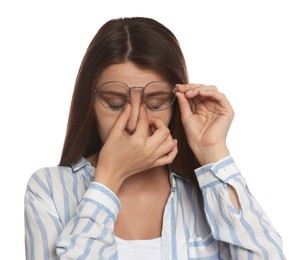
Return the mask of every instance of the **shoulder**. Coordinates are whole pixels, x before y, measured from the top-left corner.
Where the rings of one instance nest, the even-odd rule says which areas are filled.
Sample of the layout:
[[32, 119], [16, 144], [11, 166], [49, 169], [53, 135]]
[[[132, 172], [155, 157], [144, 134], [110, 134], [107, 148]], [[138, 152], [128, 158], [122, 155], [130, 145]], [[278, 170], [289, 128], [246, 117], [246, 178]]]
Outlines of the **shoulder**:
[[51, 193], [54, 189], [57, 190], [62, 190], [67, 189], [69, 185], [71, 185], [75, 182], [79, 182], [87, 180], [91, 180], [93, 177], [92, 170], [87, 160], [82, 158], [75, 163], [69, 166], [60, 166], [60, 165], [52, 167], [47, 167], [41, 168], [34, 172], [31, 176], [28, 182], [27, 187], [27, 191], [35, 191], [47, 193]]
[[60, 178], [59, 177], [59, 176], [62, 172], [63, 174], [72, 172], [71, 167], [60, 166], [57, 166], [53, 167], [47, 167], [41, 168], [34, 172], [29, 179], [27, 186], [26, 193], [39, 194], [39, 195], [44, 194], [49, 196], [53, 187], [53, 185], [56, 185]]
[[76, 167], [72, 166], [57, 166], [40, 168], [32, 174], [28, 182], [25, 194], [25, 208], [30, 209], [43, 210], [45, 209], [49, 212], [58, 215], [62, 218], [64, 223], [66, 223], [74, 213], [78, 204], [90, 183], [92, 176], [88, 173], [89, 171], [84, 166], [80, 167]]
[[37, 170], [32, 174], [30, 178], [28, 183], [29, 185], [32, 184], [37, 183], [41, 181], [50, 181], [50, 179], [55, 178], [57, 178], [61, 173], [66, 174], [64, 173], [69, 173], [71, 174], [73, 172], [71, 167], [69, 166], [56, 166], [52, 167], [44, 167]]
[[57, 215], [61, 219], [62, 223], [67, 223], [71, 217], [75, 214], [78, 204], [81, 200], [90, 184], [93, 177], [93, 170], [89, 163], [83, 158], [74, 164], [67, 166], [44, 167], [34, 172], [29, 179], [25, 195], [25, 207], [28, 210], [34, 210], [43, 212], [45, 210], [53, 215]]

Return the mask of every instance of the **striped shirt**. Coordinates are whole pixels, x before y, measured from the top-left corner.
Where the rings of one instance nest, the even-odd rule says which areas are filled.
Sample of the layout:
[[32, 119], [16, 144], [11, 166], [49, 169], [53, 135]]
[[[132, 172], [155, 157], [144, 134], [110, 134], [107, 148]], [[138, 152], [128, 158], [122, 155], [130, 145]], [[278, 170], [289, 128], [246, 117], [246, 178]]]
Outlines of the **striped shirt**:
[[[245, 181], [231, 157], [227, 157], [214, 164], [209, 164], [195, 170], [201, 192], [184, 179], [174, 173], [170, 173], [171, 190], [165, 209], [163, 217], [163, 225], [161, 233], [162, 245], [161, 259], [165, 260], [172, 259], [182, 260], [187, 259], [284, 259], [280, 235], [274, 229], [265, 213], [250, 192]], [[38, 170], [30, 178], [25, 196], [25, 227], [26, 253], [27, 259], [118, 259], [117, 245], [114, 233], [114, 225], [121, 207], [120, 201], [114, 193], [106, 187], [93, 181], [95, 170], [86, 159], [82, 158], [70, 167], [60, 166]], [[235, 209], [229, 197], [228, 184], [236, 190], [240, 206], [240, 212]]]

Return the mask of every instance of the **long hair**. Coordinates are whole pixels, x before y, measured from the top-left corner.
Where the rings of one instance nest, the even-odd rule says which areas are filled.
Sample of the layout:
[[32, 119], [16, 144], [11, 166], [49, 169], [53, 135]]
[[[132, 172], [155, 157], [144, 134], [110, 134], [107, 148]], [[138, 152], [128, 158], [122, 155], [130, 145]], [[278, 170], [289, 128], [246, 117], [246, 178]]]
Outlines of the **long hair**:
[[[87, 157], [101, 150], [103, 144], [99, 136], [96, 124], [96, 119], [94, 109], [94, 90], [97, 79], [105, 68], [110, 65], [130, 61], [142, 68], [155, 70], [165, 77], [171, 84], [184, 83], [188, 83], [188, 75], [185, 60], [177, 39], [171, 31], [159, 22], [149, 18], [133, 17], [135, 18], [123, 18], [110, 20], [101, 27], [91, 42], [82, 61], [77, 77], [73, 94], [65, 139], [60, 164], [65, 166], [70, 165], [75, 162], [81, 157]], [[180, 117], [180, 110], [178, 106], [178, 101], [176, 100], [173, 106], [173, 111], [169, 126], [172, 136], [178, 140], [178, 154], [170, 166], [171, 170], [195, 183], [196, 179], [194, 173], [194, 169], [199, 165], [187, 142], [187, 141]]]

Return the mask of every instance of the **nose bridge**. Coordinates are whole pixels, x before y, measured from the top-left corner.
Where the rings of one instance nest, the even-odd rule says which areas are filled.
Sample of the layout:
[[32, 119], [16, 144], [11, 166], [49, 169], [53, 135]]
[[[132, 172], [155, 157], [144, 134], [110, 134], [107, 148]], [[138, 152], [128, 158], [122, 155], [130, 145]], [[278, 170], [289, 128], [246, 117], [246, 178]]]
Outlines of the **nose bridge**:
[[135, 105], [135, 102], [138, 106], [139, 107], [141, 103], [139, 102], [142, 102], [143, 96], [144, 87], [136, 86], [132, 87], [130, 87], [129, 90], [129, 101], [131, 105], [131, 106]]
[[[139, 97], [138, 100], [142, 100], [144, 92], [144, 87], [138, 86], [134, 86], [129, 88], [129, 94], [130, 98], [129, 103], [134, 102], [134, 99], [134, 98]], [[133, 100], [131, 100], [132, 98]]]
[[140, 86], [133, 86], [128, 89], [131, 91], [135, 89], [141, 89], [139, 90], [143, 91], [144, 87]]

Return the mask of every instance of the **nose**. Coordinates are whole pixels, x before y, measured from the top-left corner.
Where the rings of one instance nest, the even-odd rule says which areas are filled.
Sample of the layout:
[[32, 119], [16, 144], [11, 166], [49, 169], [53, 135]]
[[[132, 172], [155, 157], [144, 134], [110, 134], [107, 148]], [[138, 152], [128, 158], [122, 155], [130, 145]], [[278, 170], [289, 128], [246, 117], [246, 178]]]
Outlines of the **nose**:
[[130, 100], [131, 110], [131, 114], [126, 126], [126, 130], [131, 134], [133, 134], [135, 131], [137, 124], [139, 116], [140, 107], [143, 100], [141, 91], [131, 91]]

